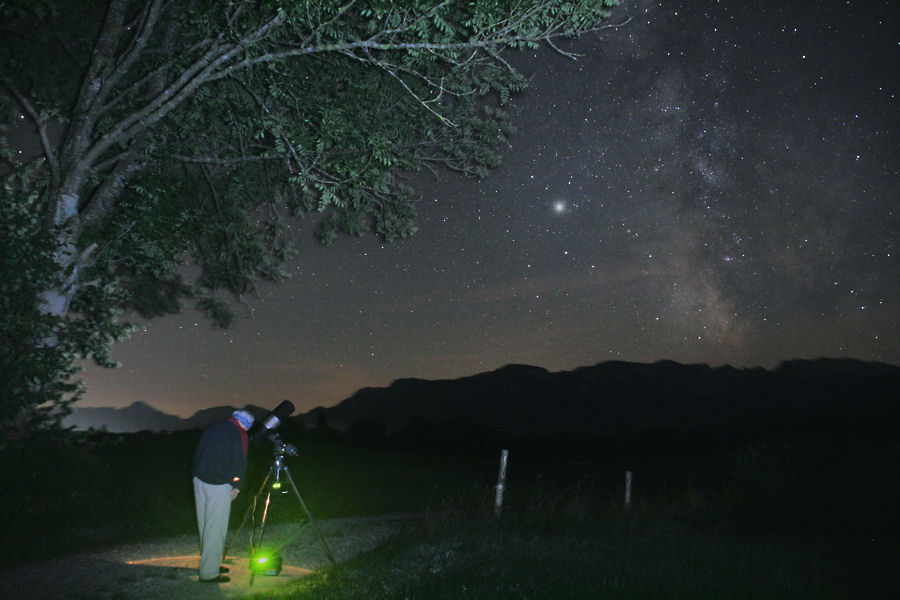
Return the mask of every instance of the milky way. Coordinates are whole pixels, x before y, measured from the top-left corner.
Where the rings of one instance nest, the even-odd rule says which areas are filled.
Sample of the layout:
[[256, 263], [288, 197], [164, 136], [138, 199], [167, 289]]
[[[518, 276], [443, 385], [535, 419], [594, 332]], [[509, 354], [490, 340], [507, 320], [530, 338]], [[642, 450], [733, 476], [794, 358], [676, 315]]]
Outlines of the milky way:
[[626, 24], [561, 47], [580, 56], [574, 60], [548, 49], [509, 56], [531, 79], [531, 88], [507, 106], [518, 131], [503, 150], [503, 165], [482, 182], [420, 173], [412, 179], [421, 194], [419, 232], [412, 240], [385, 245], [372, 238], [343, 238], [330, 250], [314, 245], [311, 220], [297, 225], [299, 252], [289, 282], [265, 288], [235, 329], [218, 332], [192, 312], [150, 322], [113, 352], [123, 367], [113, 372], [88, 369], [86, 405], [124, 405], [138, 399], [182, 416], [216, 404], [275, 406], [281, 398], [292, 398], [299, 410], [336, 403], [362, 387], [405, 377], [454, 378], [518, 362], [559, 370], [610, 360], [695, 362], [772, 367], [784, 359], [845, 356], [900, 364], [898, 301], [898, 126], [895, 76], [900, 70], [897, 9], [889, 2], [828, 5], [809, 12], [788, 3], [709, 3], [629, 2], [617, 8], [609, 22]]

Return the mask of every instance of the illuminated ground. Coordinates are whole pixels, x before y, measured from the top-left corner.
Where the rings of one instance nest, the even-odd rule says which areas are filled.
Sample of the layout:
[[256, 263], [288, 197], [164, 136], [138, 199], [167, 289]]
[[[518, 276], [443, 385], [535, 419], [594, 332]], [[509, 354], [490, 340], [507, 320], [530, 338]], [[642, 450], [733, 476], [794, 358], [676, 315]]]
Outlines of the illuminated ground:
[[[284, 565], [278, 575], [251, 574], [247, 557], [230, 556], [224, 563], [229, 569], [228, 576], [230, 581], [219, 585], [225, 588], [240, 588], [240, 592], [246, 592], [250, 588], [256, 591], [281, 585], [293, 579], [312, 574], [312, 570], [289, 565]], [[139, 559], [126, 562], [132, 566], [143, 566], [153, 569], [151, 576], [197, 580], [197, 568], [200, 559], [199, 555], [186, 555], [182, 556], [167, 556]]]
[[[251, 586], [248, 556], [249, 545], [242, 535], [234, 544], [228, 565], [230, 581], [223, 584], [198, 583], [197, 567], [199, 562], [196, 535], [186, 535], [160, 541], [128, 545], [97, 553], [76, 555], [7, 569], [0, 567], [0, 600], [105, 599], [139, 598], [146, 600], [172, 600], [187, 598], [199, 600], [240, 598], [250, 593], [281, 585], [316, 571], [329, 568], [330, 563], [315, 532], [308, 526], [284, 524], [267, 527], [266, 542], [279, 547], [285, 563], [279, 576], [256, 575]], [[331, 552], [339, 563], [380, 545], [394, 532], [398, 521], [405, 517], [388, 516], [317, 521]]]

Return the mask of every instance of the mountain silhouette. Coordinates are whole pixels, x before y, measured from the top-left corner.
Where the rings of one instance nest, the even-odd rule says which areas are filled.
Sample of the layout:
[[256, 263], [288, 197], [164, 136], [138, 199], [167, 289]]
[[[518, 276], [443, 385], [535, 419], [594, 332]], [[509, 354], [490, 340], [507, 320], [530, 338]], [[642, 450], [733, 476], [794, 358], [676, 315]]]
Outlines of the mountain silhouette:
[[[389, 434], [422, 423], [457, 423], [478, 429], [519, 436], [589, 435], [610, 436], [666, 429], [693, 430], [744, 422], [765, 423], [769, 426], [810, 421], [851, 424], [860, 420], [883, 422], [886, 427], [898, 424], [897, 400], [900, 396], [900, 367], [851, 359], [786, 360], [773, 370], [759, 368], [743, 369], [661, 361], [650, 364], [612, 361], [555, 373], [537, 366], [510, 364], [493, 371], [450, 380], [398, 379], [387, 387], [362, 389], [333, 407], [319, 407], [293, 418], [295, 424], [307, 429], [325, 426], [344, 432], [354, 427]], [[64, 424], [80, 428], [104, 428], [111, 432], [172, 431], [200, 428], [229, 415], [235, 408], [228, 406], [204, 409], [185, 419], [164, 413], [140, 401], [123, 408], [75, 408]], [[259, 420], [270, 411], [256, 406], [244, 406]]]
[[[143, 402], [135, 402], [123, 408], [101, 407], [75, 407], [71, 415], [66, 418], [63, 424], [80, 430], [93, 429], [104, 429], [112, 433], [132, 433], [140, 431], [177, 431], [202, 428], [215, 421], [228, 418], [236, 407], [222, 406], [200, 410], [186, 419], [160, 411]], [[257, 420], [268, 414], [268, 410], [257, 406], [247, 405], [242, 409], [250, 411]]]
[[900, 367], [847, 359], [788, 360], [771, 371], [761, 368], [739, 369], [728, 366], [684, 365], [669, 360], [648, 364], [615, 361], [554, 373], [535, 366], [511, 364], [491, 372], [450, 380], [401, 379], [384, 388], [364, 388], [334, 407], [313, 409], [299, 418], [305, 428], [323, 424], [344, 432], [359, 422], [378, 422], [386, 433], [395, 432], [411, 422], [437, 423], [443, 421], [468, 422], [493, 431], [520, 436], [586, 434], [609, 436], [668, 428], [695, 429], [748, 421], [814, 418], [897, 418], [896, 398], [900, 397]]

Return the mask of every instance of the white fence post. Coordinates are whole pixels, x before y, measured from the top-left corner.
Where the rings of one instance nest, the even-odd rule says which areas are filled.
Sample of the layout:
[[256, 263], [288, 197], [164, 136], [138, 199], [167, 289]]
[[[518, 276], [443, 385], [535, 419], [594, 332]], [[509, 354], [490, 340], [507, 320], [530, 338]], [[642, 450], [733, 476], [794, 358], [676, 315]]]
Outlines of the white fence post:
[[625, 492], [624, 505], [626, 509], [630, 507], [631, 501], [632, 472], [631, 470], [625, 472]]
[[498, 479], [496, 487], [494, 512], [498, 517], [500, 514], [503, 500], [503, 496], [505, 485], [506, 471], [508, 456], [508, 450], [503, 448], [501, 455]]

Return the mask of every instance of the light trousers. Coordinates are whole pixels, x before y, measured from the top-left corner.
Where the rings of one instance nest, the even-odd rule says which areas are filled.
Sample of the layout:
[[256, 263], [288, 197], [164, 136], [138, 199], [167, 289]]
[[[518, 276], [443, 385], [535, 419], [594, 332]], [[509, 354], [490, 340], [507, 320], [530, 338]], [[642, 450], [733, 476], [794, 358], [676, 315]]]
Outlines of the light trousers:
[[217, 485], [207, 484], [194, 476], [193, 484], [201, 552], [199, 571], [199, 579], [211, 579], [218, 577], [222, 559], [230, 514], [232, 499], [232, 486], [228, 484]]

